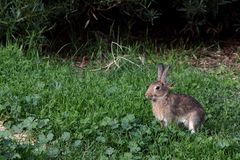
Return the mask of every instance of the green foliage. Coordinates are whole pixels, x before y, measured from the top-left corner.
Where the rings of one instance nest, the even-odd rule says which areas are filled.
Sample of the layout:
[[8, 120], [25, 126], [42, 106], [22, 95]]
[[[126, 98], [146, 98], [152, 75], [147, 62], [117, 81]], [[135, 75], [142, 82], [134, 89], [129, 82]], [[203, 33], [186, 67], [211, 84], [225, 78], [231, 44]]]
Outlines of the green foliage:
[[[9, 159], [14, 159], [18, 158], [25, 159], [110, 159], [239, 159], [239, 109], [239, 94], [240, 84], [238, 80], [233, 80], [232, 76], [240, 78], [240, 74], [225, 68], [216, 69], [212, 72], [203, 72], [187, 65], [186, 61], [188, 57], [184, 55], [178, 56], [180, 51], [170, 50], [173, 56], [147, 57], [146, 65], [141, 65], [140, 60], [133, 60], [139, 67], [131, 63], [121, 63], [120, 68], [112, 68], [106, 72], [104, 71], [79, 70], [71, 67], [71, 63], [64, 63], [46, 58], [41, 59], [35, 56], [36, 52], [32, 51], [27, 57], [23, 55], [22, 50], [15, 46], [0, 49], [1, 56], [0, 63], [0, 116], [7, 130], [0, 133], [0, 156]], [[169, 75], [169, 80], [175, 84], [173, 91], [192, 95], [202, 103], [207, 114], [207, 118], [203, 128], [197, 133], [192, 135], [185, 129], [174, 125], [161, 129], [159, 124], [152, 115], [150, 103], [144, 100], [144, 95], [147, 85], [154, 81], [156, 76], [156, 64], [161, 62], [172, 64], [172, 68]], [[25, 132], [28, 136], [26, 141], [22, 142], [9, 138], [12, 134]], [[126, 54], [137, 55], [138, 48], [127, 49]]]

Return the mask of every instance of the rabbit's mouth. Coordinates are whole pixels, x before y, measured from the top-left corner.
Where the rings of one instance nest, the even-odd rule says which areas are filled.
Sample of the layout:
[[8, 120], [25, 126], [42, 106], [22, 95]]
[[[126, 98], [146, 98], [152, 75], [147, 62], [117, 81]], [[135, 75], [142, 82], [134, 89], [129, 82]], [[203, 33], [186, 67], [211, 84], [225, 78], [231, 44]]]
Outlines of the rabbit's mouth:
[[167, 93], [163, 95], [153, 95], [147, 98], [153, 102], [157, 102], [155, 101], [160, 100], [165, 99], [165, 98], [167, 95]]
[[150, 96], [146, 96], [147, 99], [151, 101], [156, 102], [158, 98], [156, 95], [152, 95]]

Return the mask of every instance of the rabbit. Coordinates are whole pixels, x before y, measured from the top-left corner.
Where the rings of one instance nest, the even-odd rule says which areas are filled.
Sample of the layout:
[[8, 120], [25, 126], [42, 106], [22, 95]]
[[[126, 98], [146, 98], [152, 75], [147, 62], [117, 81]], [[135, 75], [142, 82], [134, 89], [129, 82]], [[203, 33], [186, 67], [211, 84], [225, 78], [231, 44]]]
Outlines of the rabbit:
[[158, 67], [158, 74], [157, 81], [151, 84], [150, 85], [147, 90], [145, 94], [145, 97], [151, 101], [152, 107], [152, 111], [154, 115], [160, 122], [161, 126], [167, 126], [170, 122], [174, 122], [178, 124], [182, 123], [191, 133], [195, 133], [198, 128], [203, 124], [205, 117], [205, 115], [204, 110], [202, 106], [197, 100], [192, 97], [187, 95], [171, 93], [170, 89], [170, 85], [167, 82], [167, 78], [166, 78], [169, 67], [168, 65], [166, 69], [165, 68], [163, 64], [159, 64]]

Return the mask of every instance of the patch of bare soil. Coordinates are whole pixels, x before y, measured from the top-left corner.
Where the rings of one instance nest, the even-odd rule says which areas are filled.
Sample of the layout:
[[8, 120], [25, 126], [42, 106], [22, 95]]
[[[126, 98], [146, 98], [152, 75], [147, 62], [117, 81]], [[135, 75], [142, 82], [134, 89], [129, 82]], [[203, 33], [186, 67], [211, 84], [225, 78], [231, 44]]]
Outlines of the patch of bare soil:
[[[11, 139], [17, 141], [18, 143], [25, 144], [30, 144], [28, 143], [33, 144], [35, 143], [34, 140], [31, 139], [31, 141], [29, 137], [26, 133], [10, 133], [12, 134], [8, 137], [4, 137], [7, 139]], [[3, 123], [5, 122], [1, 121], [0, 122], [0, 132], [3, 132], [8, 130], [4, 127]]]
[[4, 122], [0, 121], [0, 132], [7, 130], [6, 129], [3, 125], [3, 123]]
[[89, 58], [86, 56], [81, 57], [83, 58], [77, 57], [75, 57], [74, 60], [74, 66], [78, 68], [83, 69], [89, 64]]
[[198, 54], [200, 56], [194, 56], [189, 63], [192, 65], [201, 69], [206, 70], [218, 67], [223, 65], [227, 67], [235, 70], [240, 71], [240, 41], [236, 41], [232, 42], [233, 41], [226, 41], [228, 42], [224, 42], [221, 48], [217, 50], [214, 50], [210, 48], [203, 48], [199, 49]]

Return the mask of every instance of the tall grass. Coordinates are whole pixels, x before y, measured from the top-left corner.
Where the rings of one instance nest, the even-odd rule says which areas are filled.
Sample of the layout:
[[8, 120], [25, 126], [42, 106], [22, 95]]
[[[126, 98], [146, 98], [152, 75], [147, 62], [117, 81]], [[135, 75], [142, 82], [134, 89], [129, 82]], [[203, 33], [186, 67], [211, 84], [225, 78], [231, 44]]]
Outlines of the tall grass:
[[21, 41], [22, 45], [29, 48], [33, 47], [39, 47], [55, 53], [64, 46], [65, 51], [64, 54], [77, 54], [86, 55], [86, 52], [79, 52], [80, 49], [89, 47], [85, 41], [98, 41], [104, 39], [107, 41], [117, 41], [125, 39], [130, 40], [143, 40], [151, 38], [157, 41], [161, 39], [168, 39], [173, 43], [177, 43], [176, 37], [188, 37], [184, 40], [193, 39], [198, 40], [204, 38], [217, 37], [223, 34], [229, 36], [239, 31], [239, 23], [240, 19], [239, 14], [239, 1], [221, 0], [212, 1], [208, 0], [186, 0], [166, 2], [164, 1], [142, 0], [135, 1], [129, 0], [115, 1], [117, 0], [68, 1], [64, 0], [52, 1], [30, 0], [14, 0], [10, 1], [4, 0], [0, 0], [0, 42], [4, 43], [9, 40], [14, 41]]

